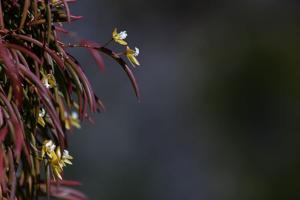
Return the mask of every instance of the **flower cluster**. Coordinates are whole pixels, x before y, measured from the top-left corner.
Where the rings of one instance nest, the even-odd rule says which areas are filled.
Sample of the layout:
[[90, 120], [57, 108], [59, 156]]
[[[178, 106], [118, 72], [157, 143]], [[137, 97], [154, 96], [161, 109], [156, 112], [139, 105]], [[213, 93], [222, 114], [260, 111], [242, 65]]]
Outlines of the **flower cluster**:
[[56, 86], [56, 82], [55, 78], [53, 74], [46, 74], [48, 75], [43, 75], [42, 82], [43, 83], [45, 87], [49, 89], [50, 88], [54, 88]]
[[45, 161], [46, 166], [50, 166], [52, 171], [53, 171], [54, 178], [58, 178], [61, 180], [62, 180], [62, 176], [61, 175], [63, 171], [63, 166], [64, 168], [67, 164], [72, 165], [71, 159], [72, 161], [73, 157], [68, 154], [70, 153], [66, 150], [63, 151], [63, 153], [61, 153], [61, 150], [59, 146], [57, 148], [56, 145], [50, 140], [45, 140], [43, 143], [41, 154], [41, 158]]
[[138, 48], [136, 46], [134, 50], [129, 47], [127, 42], [125, 40], [127, 37], [128, 36], [127, 31], [122, 31], [118, 33], [116, 28], [115, 28], [112, 33], [112, 39], [117, 43], [126, 46], [126, 49], [124, 53], [122, 54], [125, 54], [132, 65], [135, 67], [136, 65], [139, 66], [140, 64], [136, 57], [138, 56], [140, 52]]
[[[29, 199], [39, 199], [41, 195], [61, 199], [71, 199], [84, 200], [86, 196], [68, 187], [73, 186], [66, 180], [62, 180], [64, 167], [72, 163], [73, 157], [66, 151], [69, 147], [68, 135], [71, 128], [80, 128], [81, 120], [91, 120], [91, 113], [102, 112], [104, 107], [101, 101], [94, 92], [91, 84], [80, 63], [70, 52], [70, 48], [82, 48], [88, 51], [95, 60], [100, 69], [104, 69], [104, 63], [101, 55], [105, 55], [117, 62], [128, 77], [138, 99], [140, 95], [138, 85], [133, 72], [123, 57], [124, 55], [134, 67], [141, 65], [137, 59], [139, 52], [138, 48], [131, 49], [126, 41], [127, 35], [126, 31], [119, 32], [115, 29], [109, 42], [104, 45], [82, 39], [74, 41], [72, 35], [64, 27], [65, 23], [81, 19], [81, 16], [72, 15], [69, 6], [74, 0], [1, 0], [0, 7], [0, 199], [12, 199], [16, 200]], [[124, 51], [120, 53], [114, 51], [106, 46], [113, 41], [125, 47]], [[65, 40], [73, 42], [67, 44]]]

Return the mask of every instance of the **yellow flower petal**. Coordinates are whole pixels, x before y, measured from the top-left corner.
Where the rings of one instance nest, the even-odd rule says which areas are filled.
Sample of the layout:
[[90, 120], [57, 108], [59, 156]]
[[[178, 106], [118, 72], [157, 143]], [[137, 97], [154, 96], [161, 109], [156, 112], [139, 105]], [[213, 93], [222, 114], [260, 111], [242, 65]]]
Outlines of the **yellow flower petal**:
[[45, 123], [46, 124], [44, 119], [42, 118], [44, 117], [38, 117], [38, 124], [39, 124], [43, 127], [45, 127]]
[[121, 39], [115, 39], [116, 42], [124, 46], [126, 46], [128, 43], [125, 41]]
[[[62, 177], [61, 175], [63, 171], [63, 169], [67, 164], [72, 165], [72, 163], [71, 161], [73, 158], [66, 149], [62, 152], [60, 146], [56, 147], [54, 143], [50, 140], [46, 140], [43, 142], [42, 151], [42, 157], [51, 168], [54, 178], [62, 179]], [[47, 154], [47, 158], [46, 156]]]
[[56, 150], [56, 155], [59, 160], [61, 157], [61, 152], [60, 147], [57, 147]]
[[55, 87], [56, 86], [56, 82], [55, 78], [53, 74], [49, 74], [47, 75], [48, 81], [51, 87]]
[[40, 110], [38, 114], [38, 122], [37, 120], [38, 124], [39, 124], [43, 127], [45, 127], [45, 123], [46, 125], [44, 118], [46, 114], [46, 112], [43, 108], [41, 109]]
[[71, 126], [73, 126], [79, 129], [80, 127], [81, 129], [80, 121], [78, 117], [78, 113], [74, 112], [73, 111], [71, 115], [70, 115], [67, 113], [65, 113], [65, 128], [68, 130], [72, 129], [71, 128]]
[[65, 127], [68, 131], [69, 130], [71, 129], [71, 125], [69, 119], [65, 119]]
[[140, 66], [140, 64], [138, 60], [137, 60], [135, 56], [131, 55], [127, 55], [128, 58], [132, 65], [135, 66], [135, 65]]
[[127, 35], [126, 32], [120, 33], [118, 33], [116, 28], [115, 28], [112, 33], [112, 37], [115, 42], [125, 46], [127, 45], [127, 42], [123, 39], [125, 39]]
[[131, 64], [135, 67], [135, 65], [139, 66], [140, 64], [136, 57], [137, 56], [139, 52], [136, 52], [139, 50], [136, 48], [137, 51], [135, 51], [129, 47], [127, 45], [126, 52], [127, 53], [125, 53], [127, 57]]
[[53, 74], [48, 74], [42, 78], [42, 83], [48, 88], [54, 88], [56, 86], [56, 82], [55, 78]]
[[62, 171], [59, 169], [61, 168], [55, 167], [54, 166], [53, 170], [55, 177], [60, 178], [58, 179], [62, 180], [62, 176], [61, 175]]
[[81, 129], [81, 127], [80, 123], [78, 119], [72, 119], [71, 117], [71, 124], [75, 127], [79, 129], [80, 127]]
[[117, 37], [118, 33], [117, 32], [117, 28], [115, 28], [112, 33], [112, 37], [115, 38]]
[[64, 160], [64, 163], [66, 163], [70, 165], [72, 165], [72, 162], [69, 160]]

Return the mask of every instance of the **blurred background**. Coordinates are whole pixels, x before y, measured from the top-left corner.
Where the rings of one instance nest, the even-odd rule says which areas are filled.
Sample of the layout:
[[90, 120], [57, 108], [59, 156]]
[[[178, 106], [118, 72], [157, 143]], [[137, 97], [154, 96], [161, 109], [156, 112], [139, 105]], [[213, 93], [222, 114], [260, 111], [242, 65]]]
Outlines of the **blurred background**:
[[[83, 50], [74, 50], [73, 53], [78, 56], [96, 92], [106, 105], [107, 111], [99, 115], [94, 115], [95, 124], [85, 123], [82, 129], [71, 134], [71, 153], [75, 156], [74, 165], [67, 170], [66, 177], [81, 181], [83, 185], [79, 189], [85, 192], [91, 200], [249, 200], [300, 199], [300, 31], [300, 1], [294, 0], [225, 0], [153, 0], [149, 1], [133, 0], [82, 0], [71, 6], [74, 14], [83, 15], [84, 19], [69, 26], [77, 36], [104, 43], [110, 39], [113, 28], [129, 31], [128, 41], [131, 47], [138, 46], [142, 52], [138, 58], [143, 65], [134, 70], [142, 92], [142, 102], [138, 103], [128, 80], [120, 67], [108, 58], [105, 59], [106, 69], [104, 73], [100, 73], [97, 66], [88, 53]], [[119, 46], [113, 44], [112, 49], [119, 50]]]

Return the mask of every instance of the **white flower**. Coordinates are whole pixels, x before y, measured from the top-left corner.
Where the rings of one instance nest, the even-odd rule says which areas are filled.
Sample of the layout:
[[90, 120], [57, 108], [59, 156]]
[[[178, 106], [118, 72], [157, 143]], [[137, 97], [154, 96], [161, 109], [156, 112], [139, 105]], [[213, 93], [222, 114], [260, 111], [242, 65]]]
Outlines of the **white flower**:
[[135, 46], [135, 50], [134, 50], [127, 46], [125, 53], [125, 54], [132, 65], [135, 67], [136, 65], [139, 66], [140, 64], [136, 57], [140, 54], [138, 53], [140, 53], [138, 48], [136, 47]]
[[120, 39], [122, 39], [122, 40], [126, 39], [128, 35], [126, 31], [123, 31], [119, 33]]
[[74, 119], [78, 119], [79, 118], [78, 113], [73, 111], [71, 114], [71, 118]]
[[137, 56], [139, 55], [140, 51], [137, 47], [135, 47], [135, 51], [134, 56], [138, 57]]
[[56, 86], [56, 82], [55, 78], [53, 74], [46, 74], [48, 75], [44, 75], [42, 79], [42, 82], [43, 84], [47, 89], [52, 88]]
[[112, 39], [117, 43], [125, 46], [126, 44], [127, 46], [127, 42], [124, 40], [127, 36], [127, 32], [125, 31], [123, 31], [119, 33], [117, 32], [117, 28], [115, 28], [112, 33]]
[[65, 157], [69, 156], [69, 151], [68, 150], [64, 150], [63, 155], [63, 157]]
[[80, 128], [80, 121], [79, 116], [77, 112], [73, 111], [70, 116], [66, 111], [65, 114], [65, 128], [68, 130], [72, 129], [71, 128], [71, 126], [73, 126], [77, 128]]
[[52, 158], [53, 154], [55, 150], [56, 146], [51, 140], [46, 140], [43, 142], [42, 151], [42, 158], [46, 157], [44, 156], [46, 155], [51, 158]]
[[56, 146], [50, 139], [45, 145], [45, 146], [47, 149], [48, 150], [50, 151], [48, 152], [53, 152], [55, 150]]
[[43, 117], [42, 118], [45, 116], [46, 112], [44, 108], [42, 108], [39, 113], [39, 117]]
[[49, 80], [45, 79], [44, 84], [44, 85], [48, 90], [51, 86], [48, 81]]
[[65, 151], [64, 149], [63, 155], [61, 159], [61, 162], [62, 166], [66, 166], [66, 164], [68, 164], [72, 165], [72, 162], [71, 161], [73, 158], [66, 149]]

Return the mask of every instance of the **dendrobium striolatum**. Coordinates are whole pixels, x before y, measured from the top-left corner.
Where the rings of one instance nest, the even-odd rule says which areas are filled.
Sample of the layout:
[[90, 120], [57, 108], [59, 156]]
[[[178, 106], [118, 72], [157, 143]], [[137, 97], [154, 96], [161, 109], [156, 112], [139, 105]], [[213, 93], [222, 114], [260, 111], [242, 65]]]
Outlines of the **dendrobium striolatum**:
[[[82, 18], [71, 13], [69, 4], [77, 2], [73, 0], [0, 0], [0, 7], [0, 199], [8, 200], [19, 200], [38, 199], [43, 196], [49, 199], [52, 197], [56, 199], [83, 200], [87, 197], [71, 187], [79, 185], [76, 181], [65, 180], [63, 173], [69, 165], [78, 163], [69, 151], [68, 134], [75, 128], [80, 128], [82, 120], [91, 119], [91, 113], [104, 111], [104, 106], [100, 99], [95, 95], [90, 82], [78, 60], [70, 54], [70, 48], [81, 48], [87, 50], [94, 59], [99, 68], [103, 71], [104, 67], [102, 55], [108, 56], [118, 64], [128, 77], [138, 99], [140, 98], [139, 89], [131, 68], [127, 63], [131, 63], [133, 67], [141, 65], [137, 59], [139, 48], [131, 49], [126, 40], [128, 35], [126, 31], [118, 32], [117, 28], [113, 29], [112, 36], [108, 33], [109, 40], [103, 44], [82, 39], [78, 39], [72, 43], [65, 43], [62, 38], [72, 37], [68, 30], [64, 29], [64, 24], [73, 22]], [[114, 43], [124, 48], [124, 52], [116, 52], [112, 49]]]

